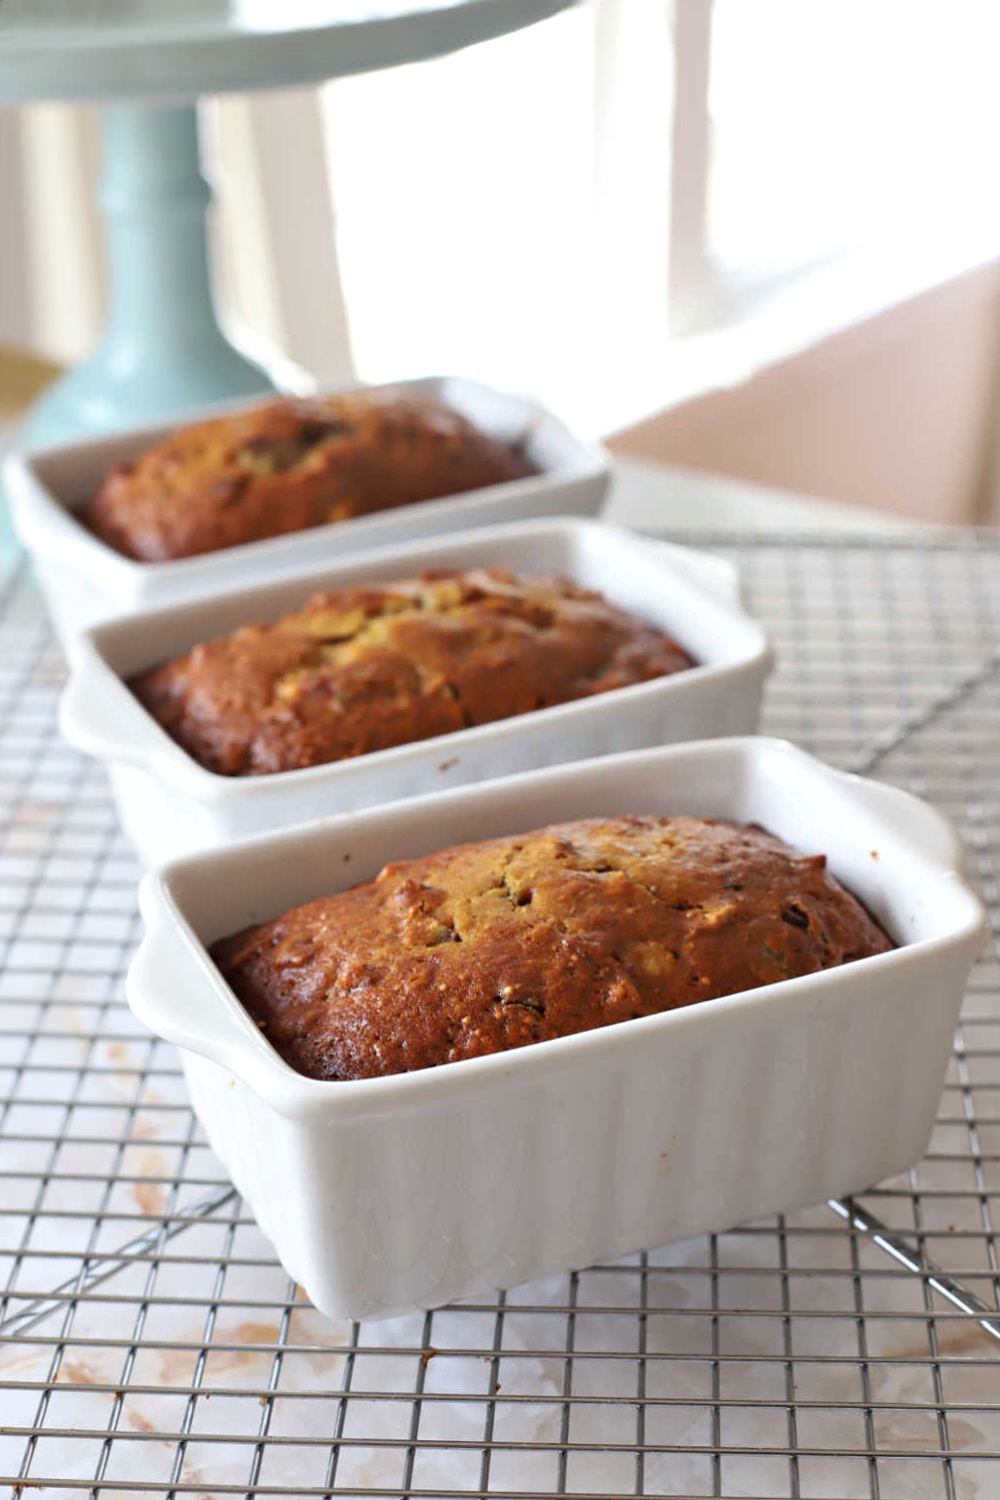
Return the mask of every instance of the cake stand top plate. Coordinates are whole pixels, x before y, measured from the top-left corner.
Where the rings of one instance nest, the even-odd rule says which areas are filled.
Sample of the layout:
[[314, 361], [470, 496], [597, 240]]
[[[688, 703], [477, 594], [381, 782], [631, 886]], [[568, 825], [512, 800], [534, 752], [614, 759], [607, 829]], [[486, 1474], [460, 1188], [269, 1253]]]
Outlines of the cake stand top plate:
[[567, 8], [574, 0], [168, 0], [2, 0], [0, 7], [0, 103], [44, 99], [129, 101], [166, 104], [188, 102], [202, 94], [305, 84], [441, 55], [524, 27]]

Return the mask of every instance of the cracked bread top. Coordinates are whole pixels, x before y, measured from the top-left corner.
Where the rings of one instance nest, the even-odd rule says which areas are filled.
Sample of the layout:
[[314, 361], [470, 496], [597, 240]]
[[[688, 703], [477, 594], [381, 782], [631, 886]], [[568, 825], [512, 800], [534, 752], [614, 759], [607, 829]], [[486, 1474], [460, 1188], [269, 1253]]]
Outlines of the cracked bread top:
[[535, 471], [522, 452], [484, 433], [447, 405], [423, 396], [362, 391], [304, 399], [276, 399], [252, 409], [182, 427], [131, 462], [114, 467], [79, 518], [105, 542], [134, 560], [154, 562], [186, 557], [420, 501], [448, 496], [519, 478]]
[[493, 567], [462, 572], [429, 572], [416, 579], [314, 595], [302, 609], [268, 625], [249, 625], [135, 677], [128, 685], [169, 734], [207, 769], [226, 775], [254, 775], [290, 770], [351, 757], [501, 719], [673, 673], [694, 664], [679, 644], [595, 594], [559, 577], [522, 578]]
[[321, 1079], [358, 1079], [414, 1070], [511, 1049], [761, 986], [890, 950], [894, 945], [861, 904], [829, 874], [824, 855], [803, 855], [760, 828], [686, 817], [625, 816], [557, 824], [534, 832], [455, 847], [383, 869], [375, 880], [315, 901], [214, 944], [212, 956], [243, 1005], [284, 1059], [302, 1074]]

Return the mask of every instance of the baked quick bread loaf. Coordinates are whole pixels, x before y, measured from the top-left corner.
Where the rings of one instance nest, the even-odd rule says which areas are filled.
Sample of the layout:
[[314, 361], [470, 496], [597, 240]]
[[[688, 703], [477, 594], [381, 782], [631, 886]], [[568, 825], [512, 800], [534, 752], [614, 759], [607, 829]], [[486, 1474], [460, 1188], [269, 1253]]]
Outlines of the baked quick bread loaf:
[[534, 471], [522, 452], [482, 432], [451, 408], [428, 398], [389, 391], [359, 392], [295, 400], [274, 400], [250, 410], [183, 427], [133, 461], [113, 468], [79, 518], [105, 542], [131, 558], [150, 563], [181, 558], [523, 477]]
[[205, 767], [228, 776], [285, 771], [355, 756], [524, 713], [690, 668], [692, 660], [678, 644], [595, 594], [559, 578], [522, 579], [497, 568], [459, 573], [428, 573], [418, 579], [314, 595], [303, 609], [270, 625], [250, 625], [136, 677], [129, 686], [170, 735]]
[[427, 1068], [640, 1017], [827, 968], [891, 949], [894, 945], [859, 902], [827, 872], [824, 855], [803, 856], [760, 828], [682, 817], [628, 816], [555, 825], [530, 833], [456, 847], [383, 869], [375, 880], [293, 909], [276, 919], [215, 943], [211, 954], [241, 1001], [283, 1058], [302, 1074], [321, 1079], [357, 1079]]

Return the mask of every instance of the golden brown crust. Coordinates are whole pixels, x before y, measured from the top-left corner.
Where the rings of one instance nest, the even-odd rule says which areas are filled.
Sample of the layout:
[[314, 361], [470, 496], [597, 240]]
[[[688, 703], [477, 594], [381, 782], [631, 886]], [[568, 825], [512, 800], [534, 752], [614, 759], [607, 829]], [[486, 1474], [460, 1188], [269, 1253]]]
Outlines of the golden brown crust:
[[321, 898], [215, 944], [211, 955], [250, 1014], [292, 1068], [317, 1079], [356, 1079], [421, 1069], [550, 1039], [768, 984], [889, 950], [894, 945], [861, 904], [828, 873], [824, 856], [804, 856], [759, 828], [708, 820], [638, 816], [585, 820], [450, 849], [385, 868], [376, 879], [336, 896]]
[[483, 433], [444, 404], [421, 396], [364, 391], [297, 400], [274, 400], [248, 411], [183, 427], [133, 461], [110, 470], [96, 496], [81, 510], [80, 519], [106, 543], [137, 561], [156, 562], [210, 552], [248, 542], [520, 478], [534, 471], [521, 452]]
[[520, 714], [684, 670], [693, 662], [678, 644], [594, 594], [558, 577], [522, 579], [495, 567], [458, 573], [438, 572], [384, 586], [359, 587], [313, 596], [303, 609], [270, 625], [249, 625], [138, 676], [129, 684], [143, 704], [179, 744], [210, 770], [231, 776], [273, 773], [348, 758]]

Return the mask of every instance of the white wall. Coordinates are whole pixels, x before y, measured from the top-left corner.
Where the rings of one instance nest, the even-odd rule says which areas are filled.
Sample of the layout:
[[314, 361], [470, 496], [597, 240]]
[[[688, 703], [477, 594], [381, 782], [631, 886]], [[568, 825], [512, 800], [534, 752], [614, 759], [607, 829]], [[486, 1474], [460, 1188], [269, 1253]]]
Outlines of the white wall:
[[1000, 260], [995, 260], [840, 332], [725, 389], [715, 389], [672, 406], [614, 435], [610, 445], [620, 453], [672, 462], [821, 497], [863, 504], [923, 519], [949, 521], [1000, 520], [995, 473], [1000, 337]]

